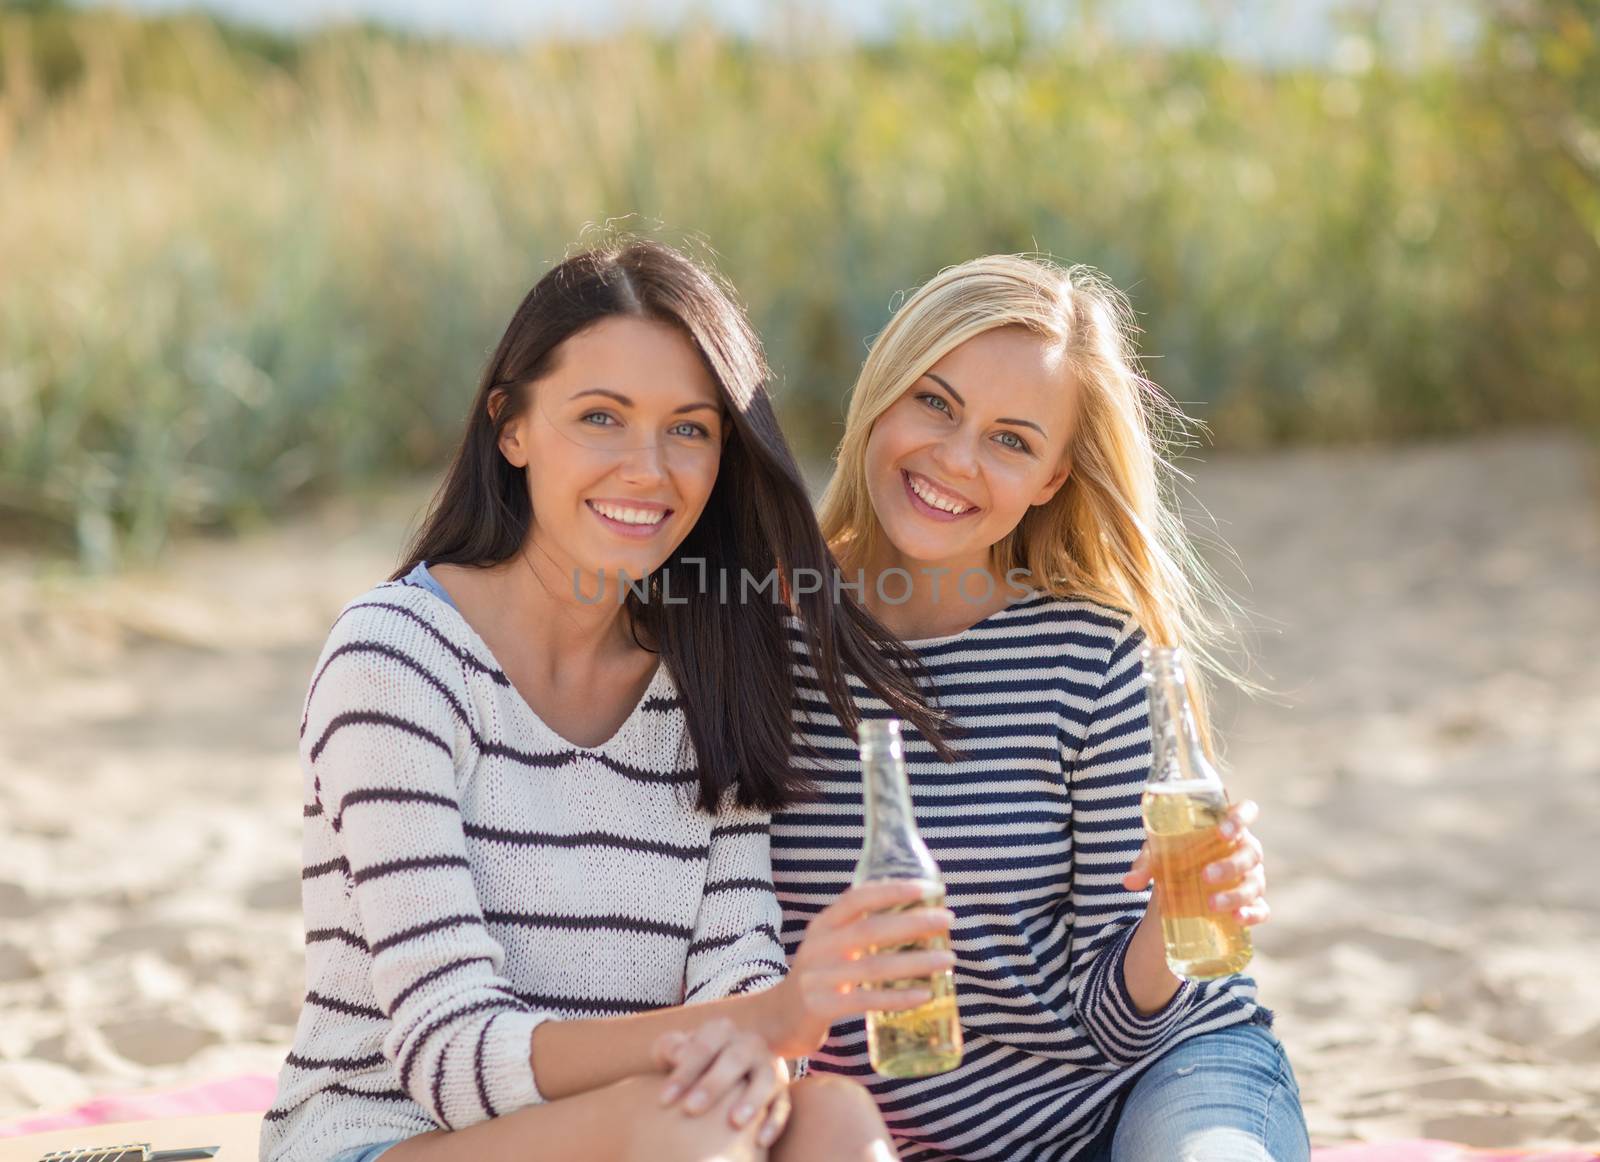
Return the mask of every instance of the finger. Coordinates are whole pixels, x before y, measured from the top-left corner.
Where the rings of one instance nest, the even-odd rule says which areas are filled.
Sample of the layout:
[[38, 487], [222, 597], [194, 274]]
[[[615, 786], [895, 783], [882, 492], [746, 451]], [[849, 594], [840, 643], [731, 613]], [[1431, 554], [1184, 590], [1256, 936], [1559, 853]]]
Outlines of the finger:
[[1222, 834], [1230, 839], [1244, 832], [1259, 818], [1260, 810], [1258, 804], [1252, 800], [1245, 800], [1229, 808], [1227, 818], [1221, 826]]
[[954, 952], [943, 949], [901, 952], [889, 952], [866, 957], [835, 969], [819, 973], [819, 978], [827, 982], [849, 982], [857, 987], [881, 985], [886, 982], [929, 977], [952, 969], [957, 961]]
[[916, 1008], [933, 1000], [932, 990], [927, 987], [909, 988], [857, 988], [846, 993], [829, 994], [827, 1006], [834, 1011], [824, 1014], [833, 1020], [875, 1011], [903, 1011]]
[[726, 1045], [692, 1087], [684, 1099], [683, 1108], [688, 1114], [697, 1115], [710, 1109], [750, 1076], [756, 1064], [756, 1056], [747, 1042], [739, 1040]]
[[812, 965], [823, 966], [871, 955], [875, 948], [889, 948], [933, 938], [948, 938], [955, 914], [945, 908], [919, 908], [914, 910], [873, 914], [859, 917], [848, 925], [808, 938], [796, 958], [797, 963], [803, 960]]
[[776, 1070], [770, 1064], [761, 1069], [759, 1057], [766, 1055], [763, 1046], [763, 1052], [759, 1054], [745, 1084], [743, 1093], [730, 1111], [730, 1121], [735, 1129], [741, 1129], [751, 1122], [777, 1098], [782, 1083]]
[[663, 1105], [670, 1105], [701, 1077], [736, 1031], [730, 1020], [716, 1020], [703, 1025], [680, 1044], [677, 1053], [677, 1063], [662, 1090], [660, 1100]]
[[768, 1106], [763, 1124], [758, 1136], [758, 1143], [762, 1148], [769, 1147], [778, 1140], [785, 1128], [792, 1108], [786, 1087]]
[[1265, 888], [1264, 877], [1253, 872], [1248, 875], [1235, 887], [1229, 890], [1213, 894], [1210, 901], [1213, 912], [1231, 912], [1251, 904], [1261, 898]]
[[1254, 847], [1244, 846], [1233, 851], [1228, 855], [1207, 865], [1204, 874], [1205, 879], [1208, 883], [1216, 885], [1231, 885], [1239, 882], [1261, 863], [1261, 855]]
[[1147, 842], [1142, 846], [1135, 860], [1123, 877], [1124, 886], [1135, 891], [1139, 890], [1151, 881], [1149, 846]]
[[676, 1064], [677, 1056], [683, 1045], [688, 1039], [688, 1034], [681, 1031], [670, 1031], [658, 1037], [652, 1048], [652, 1056], [658, 1065], [669, 1068]]
[[869, 949], [891, 947], [924, 939], [948, 936], [954, 920], [954, 913], [945, 908], [918, 908], [901, 912], [881, 913], [861, 918], [836, 935], [841, 938], [838, 945], [849, 954], [870, 954]]
[[809, 928], [827, 930], [846, 926], [866, 915], [934, 897], [940, 893], [939, 886], [929, 881], [913, 880], [884, 880], [868, 882], [848, 889], [811, 921]]
[[1257, 899], [1254, 903], [1236, 910], [1235, 915], [1240, 922], [1247, 926], [1253, 926], [1264, 922], [1270, 918], [1271, 910], [1270, 906], [1265, 899]]

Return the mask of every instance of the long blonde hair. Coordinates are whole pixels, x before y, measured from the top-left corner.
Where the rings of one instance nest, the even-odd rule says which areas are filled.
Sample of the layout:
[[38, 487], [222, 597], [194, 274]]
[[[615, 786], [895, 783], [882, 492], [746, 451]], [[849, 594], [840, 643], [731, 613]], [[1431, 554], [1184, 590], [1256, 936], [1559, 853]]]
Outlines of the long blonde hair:
[[874, 556], [882, 532], [867, 491], [866, 452], [872, 425], [917, 379], [949, 352], [981, 333], [1003, 327], [1023, 327], [1060, 346], [1080, 394], [1077, 429], [1069, 446], [1072, 472], [1053, 500], [1029, 510], [1013, 532], [993, 547], [995, 570], [1026, 569], [1031, 585], [1057, 596], [1087, 598], [1129, 612], [1152, 645], [1182, 645], [1191, 657], [1189, 684], [1201, 735], [1211, 749], [1206, 679], [1220, 677], [1248, 688], [1218, 657], [1238, 610], [1191, 544], [1177, 506], [1176, 479], [1184, 476], [1167, 457], [1203, 428], [1140, 372], [1132, 338], [1134, 317], [1125, 297], [1100, 273], [1081, 264], [1068, 267], [1031, 255], [994, 255], [945, 269], [909, 297], [875, 340], [852, 392], [835, 472], [820, 502], [820, 528], [846, 568], [856, 568]]

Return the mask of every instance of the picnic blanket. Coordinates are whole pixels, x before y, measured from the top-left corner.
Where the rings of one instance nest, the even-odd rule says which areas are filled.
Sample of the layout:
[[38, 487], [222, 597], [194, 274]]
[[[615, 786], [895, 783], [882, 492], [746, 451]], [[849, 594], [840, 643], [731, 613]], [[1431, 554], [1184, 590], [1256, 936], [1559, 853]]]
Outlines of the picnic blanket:
[[[220, 1114], [262, 1112], [269, 1106], [275, 1091], [276, 1077], [264, 1074], [246, 1074], [165, 1092], [139, 1092], [99, 1097], [60, 1112], [33, 1115], [0, 1125], [0, 1139], [115, 1123]], [[1313, 1162], [1600, 1162], [1600, 1151], [1581, 1149], [1546, 1151], [1510, 1150], [1480, 1150], [1446, 1142], [1420, 1139], [1332, 1146], [1313, 1150]]]

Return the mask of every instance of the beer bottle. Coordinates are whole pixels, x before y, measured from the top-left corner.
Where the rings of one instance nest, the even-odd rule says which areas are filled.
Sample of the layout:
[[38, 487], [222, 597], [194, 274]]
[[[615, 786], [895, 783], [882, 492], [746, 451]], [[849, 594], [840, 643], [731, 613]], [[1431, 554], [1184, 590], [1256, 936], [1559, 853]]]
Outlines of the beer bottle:
[[1205, 755], [1189, 699], [1185, 676], [1186, 656], [1181, 648], [1147, 647], [1142, 653], [1144, 679], [1148, 685], [1153, 763], [1142, 799], [1142, 811], [1149, 844], [1156, 900], [1159, 904], [1167, 964], [1176, 976], [1197, 980], [1213, 979], [1240, 971], [1253, 956], [1249, 930], [1230, 913], [1212, 912], [1208, 901], [1218, 888], [1204, 880], [1205, 867], [1228, 854], [1232, 844], [1219, 833], [1229, 805], [1219, 773]]
[[[941, 907], [944, 895], [938, 868], [916, 829], [898, 719], [863, 720], [858, 731], [863, 781], [865, 832], [863, 850], [854, 875], [854, 884], [887, 879], [921, 879], [937, 886], [919, 904], [907, 904], [899, 911], [922, 906]], [[953, 1069], [962, 1059], [962, 1041], [952, 971], [946, 969], [928, 978], [890, 981], [878, 987], [930, 989], [931, 1000], [912, 1010], [867, 1013], [866, 1020], [871, 1065], [878, 1073], [892, 1077], [921, 1077]], [[948, 948], [946, 938], [922, 939], [884, 951]]]

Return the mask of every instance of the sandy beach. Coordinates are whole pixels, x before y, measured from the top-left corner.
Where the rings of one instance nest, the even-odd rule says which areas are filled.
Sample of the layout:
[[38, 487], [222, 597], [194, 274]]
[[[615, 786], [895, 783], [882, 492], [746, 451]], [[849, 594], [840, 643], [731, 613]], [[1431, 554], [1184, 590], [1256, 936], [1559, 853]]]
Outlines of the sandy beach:
[[[1600, 1143], [1600, 992], [1587, 985], [1600, 945], [1595, 852], [1600, 780], [1600, 464], [1591, 446], [1555, 432], [1397, 449], [1301, 451], [1191, 463], [1195, 492], [1244, 569], [1225, 570], [1255, 614], [1252, 675], [1277, 692], [1269, 699], [1225, 698], [1219, 711], [1232, 790], [1260, 801], [1275, 918], [1258, 933], [1255, 972], [1295, 1061], [1315, 1143], [1417, 1135], [1482, 1146]], [[71, 1104], [95, 1094], [276, 1070], [288, 1045], [302, 989], [296, 722], [310, 667], [336, 609], [391, 570], [426, 485], [349, 501], [239, 539], [184, 541], [159, 568], [96, 581], [16, 552], [0, 557], [0, 765], [0, 1118]]]

